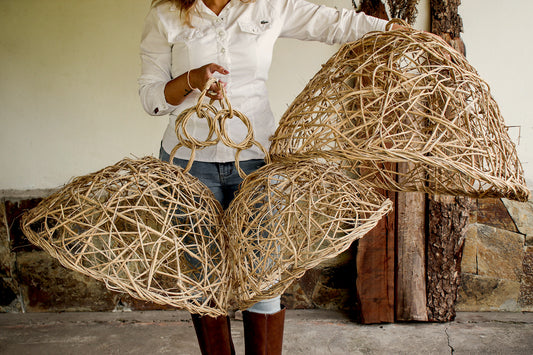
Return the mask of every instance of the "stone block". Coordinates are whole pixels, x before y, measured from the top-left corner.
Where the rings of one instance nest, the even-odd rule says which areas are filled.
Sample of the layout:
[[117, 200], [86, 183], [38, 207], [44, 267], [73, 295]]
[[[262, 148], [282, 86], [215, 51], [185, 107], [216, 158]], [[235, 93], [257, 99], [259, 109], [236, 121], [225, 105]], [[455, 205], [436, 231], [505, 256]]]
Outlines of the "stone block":
[[519, 305], [523, 311], [533, 312], [533, 247], [528, 247], [526, 250], [523, 263], [523, 276], [520, 289]]
[[462, 274], [462, 281], [458, 291], [458, 301], [456, 307], [456, 311], [466, 311], [470, 312], [487, 311], [507, 311], [512, 312], [521, 311], [518, 301], [520, 294], [520, 282], [470, 274]]
[[462, 265], [462, 272], [493, 278], [509, 280], [519, 282], [523, 273], [522, 268], [524, 253], [524, 236], [520, 234], [511, 232], [481, 224], [474, 224], [469, 226], [466, 237]]
[[17, 254], [17, 271], [19, 284], [23, 293], [26, 311], [33, 312], [92, 311], [113, 311], [120, 295], [107, 289], [103, 283], [77, 272], [64, 267], [56, 260], [43, 251], [23, 252]]
[[17, 298], [16, 289], [13, 288], [13, 284], [10, 279], [6, 278], [0, 277], [0, 307], [6, 307], [12, 304], [16, 299]]
[[23, 213], [28, 210], [36, 206], [42, 199], [40, 198], [32, 198], [28, 199], [11, 201], [5, 201], [6, 219], [9, 229], [10, 246], [12, 251], [15, 252], [41, 250], [38, 247], [31, 244], [22, 231], [20, 223]]
[[293, 282], [285, 291], [281, 297], [281, 303], [289, 309], [311, 309], [316, 307], [311, 300], [304, 291], [301, 286], [300, 282]]
[[509, 212], [517, 227], [518, 231], [526, 236], [526, 242], [528, 246], [533, 246], [533, 201], [524, 202], [520, 202], [504, 199], [502, 200]]
[[470, 224], [467, 228], [465, 236], [465, 240], [461, 264], [461, 268], [462, 272], [466, 273], [477, 274], [477, 244], [479, 243], [477, 235], [478, 228], [478, 224]]
[[[12, 271], [15, 266], [15, 254], [10, 251], [10, 240], [8, 230], [7, 218], [6, 218], [4, 201], [0, 199], [0, 312], [9, 312], [13, 310], [13, 305], [18, 303], [17, 293], [18, 295], [18, 286], [16, 282], [13, 278]], [[18, 309], [17, 304], [14, 309]]]
[[282, 302], [288, 309], [310, 309], [315, 308], [352, 310], [356, 307], [355, 294], [355, 276], [356, 272], [354, 263], [355, 259], [343, 253], [337, 257], [329, 260], [327, 264], [322, 264], [318, 267], [308, 270], [300, 279], [295, 281], [282, 295]]
[[514, 221], [502, 200], [498, 198], [485, 198], [476, 200], [476, 222], [478, 223], [513, 232], [518, 232], [517, 226], [516, 226]]
[[7, 221], [4, 202], [0, 200], [0, 277], [7, 277], [11, 275], [11, 270], [14, 264], [14, 258], [11, 252], [10, 247], [10, 239], [8, 234]]

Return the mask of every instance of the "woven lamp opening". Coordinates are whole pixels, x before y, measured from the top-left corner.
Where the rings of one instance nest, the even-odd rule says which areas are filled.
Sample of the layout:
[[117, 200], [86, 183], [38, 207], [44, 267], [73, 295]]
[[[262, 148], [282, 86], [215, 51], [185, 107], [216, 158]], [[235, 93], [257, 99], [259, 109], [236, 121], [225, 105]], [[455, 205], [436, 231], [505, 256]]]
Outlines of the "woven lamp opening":
[[[410, 30], [372, 33], [355, 42], [344, 45], [323, 67], [308, 84], [285, 113], [273, 138], [270, 152], [274, 160], [324, 159], [338, 162], [374, 187], [396, 191], [415, 191], [479, 197], [504, 197], [526, 201], [530, 192], [525, 186], [522, 169], [514, 146], [507, 133], [503, 119], [487, 85], [463, 56], [450, 47], [438, 37], [424, 32]], [[407, 163], [412, 171], [400, 172], [391, 164]]]

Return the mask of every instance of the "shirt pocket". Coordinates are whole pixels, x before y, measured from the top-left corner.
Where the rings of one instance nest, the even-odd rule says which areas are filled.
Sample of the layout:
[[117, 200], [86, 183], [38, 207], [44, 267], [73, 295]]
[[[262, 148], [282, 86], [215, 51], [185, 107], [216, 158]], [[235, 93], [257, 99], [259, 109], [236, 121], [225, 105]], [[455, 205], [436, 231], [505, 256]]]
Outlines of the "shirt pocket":
[[272, 59], [272, 52], [276, 37], [272, 28], [272, 20], [268, 17], [260, 17], [259, 15], [258, 19], [243, 19], [238, 22], [238, 32], [239, 46], [246, 49], [249, 57], [247, 63], [255, 73], [255, 78], [267, 79], [268, 73]]
[[172, 47], [171, 52], [171, 72], [172, 78], [174, 78], [193, 68], [195, 64], [191, 58], [194, 51], [194, 47], [198, 46], [205, 35], [204, 32], [196, 28], [192, 28], [186, 27], [168, 35], [168, 40]]

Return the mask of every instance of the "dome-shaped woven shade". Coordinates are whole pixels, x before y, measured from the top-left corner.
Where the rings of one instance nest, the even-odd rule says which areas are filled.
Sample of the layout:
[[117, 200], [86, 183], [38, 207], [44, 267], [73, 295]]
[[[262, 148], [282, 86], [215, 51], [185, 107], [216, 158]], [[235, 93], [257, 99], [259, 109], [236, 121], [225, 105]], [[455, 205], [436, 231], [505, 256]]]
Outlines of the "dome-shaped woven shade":
[[226, 313], [228, 299], [226, 278], [225, 248], [219, 234], [221, 207], [209, 189], [198, 180], [177, 167], [151, 157], [136, 160], [126, 159], [92, 174], [76, 178], [59, 191], [44, 200], [23, 217], [23, 229], [31, 242], [41, 247], [57, 259], [65, 266], [105, 282], [109, 289], [128, 293], [135, 298], [185, 309], [193, 313], [220, 315]]
[[293, 280], [302, 276], [305, 271], [317, 265], [324, 260], [335, 256], [348, 248], [353, 241], [365, 235], [391, 208], [391, 202], [367, 187], [360, 186], [355, 180], [349, 178], [335, 166], [311, 162], [299, 162], [294, 164], [272, 163], [265, 166], [245, 178], [236, 197], [225, 212], [225, 217], [232, 268], [232, 288], [238, 307], [243, 309], [262, 299], [267, 299], [281, 294]]
[[[514, 145], [510, 139], [496, 103], [491, 96], [488, 85], [481, 79], [465, 58], [437, 36], [409, 29], [404, 31], [374, 32], [357, 41], [344, 45], [313, 78], [284, 114], [273, 140], [270, 152], [274, 159], [293, 160], [316, 158], [342, 161], [364, 181], [376, 187], [397, 191], [418, 191], [478, 197], [505, 197], [518, 200], [527, 200], [529, 191], [525, 186], [522, 169]], [[400, 174], [387, 163], [409, 162], [409, 168]]]

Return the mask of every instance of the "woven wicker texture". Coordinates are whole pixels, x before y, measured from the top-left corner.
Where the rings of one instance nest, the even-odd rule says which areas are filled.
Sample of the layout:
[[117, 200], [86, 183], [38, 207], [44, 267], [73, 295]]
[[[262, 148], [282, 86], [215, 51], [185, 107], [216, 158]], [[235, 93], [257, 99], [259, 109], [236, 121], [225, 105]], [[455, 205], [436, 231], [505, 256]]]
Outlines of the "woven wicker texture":
[[[527, 200], [529, 192], [524, 183], [522, 168], [496, 103], [491, 96], [489, 88], [463, 56], [454, 50], [438, 37], [427, 33], [411, 29], [403, 31], [373, 32], [355, 42], [344, 45], [318, 72], [286, 111], [274, 136], [270, 152], [274, 160], [295, 161], [303, 159], [322, 159], [341, 162], [370, 186], [396, 191], [418, 191], [439, 194], [464, 195], [474, 197], [503, 197], [523, 201]], [[399, 173], [392, 163], [408, 162], [409, 169]]]
[[232, 268], [232, 289], [238, 308], [243, 309], [260, 300], [274, 297], [281, 294], [295, 279], [300, 277], [309, 269], [347, 249], [353, 241], [365, 235], [391, 208], [391, 201], [346, 176], [337, 166], [302, 161], [294, 164], [271, 163], [246, 177], [236, 197], [225, 213], [224, 219], [228, 235]]
[[23, 229], [30, 241], [41, 247], [67, 267], [105, 282], [109, 289], [128, 293], [135, 298], [185, 309], [192, 313], [208, 314], [213, 316], [226, 314], [228, 306], [228, 281], [225, 247], [220, 230], [221, 206], [207, 187], [180, 168], [150, 157], [136, 160], [126, 159], [92, 174], [76, 178], [57, 192], [47, 198], [23, 217]]

